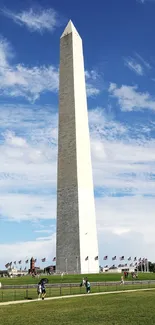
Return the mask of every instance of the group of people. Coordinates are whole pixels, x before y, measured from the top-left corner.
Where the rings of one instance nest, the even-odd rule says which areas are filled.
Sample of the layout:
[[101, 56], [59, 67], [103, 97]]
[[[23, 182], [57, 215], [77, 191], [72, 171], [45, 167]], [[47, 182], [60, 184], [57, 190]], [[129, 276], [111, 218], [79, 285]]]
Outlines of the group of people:
[[44, 282], [39, 282], [38, 285], [37, 290], [38, 296], [38, 300], [40, 300], [42, 298], [43, 301], [46, 295], [46, 291], [45, 284]]
[[[129, 273], [128, 272], [124, 272], [124, 277], [122, 274], [121, 279], [121, 284], [124, 284], [124, 279], [128, 279]], [[138, 278], [138, 274], [134, 272], [131, 273], [132, 279], [137, 279]]]
[[90, 288], [90, 283], [87, 278], [88, 277], [84, 278], [83, 279], [80, 285], [81, 287], [84, 286], [86, 287], [86, 292], [89, 293], [90, 293], [91, 287]]

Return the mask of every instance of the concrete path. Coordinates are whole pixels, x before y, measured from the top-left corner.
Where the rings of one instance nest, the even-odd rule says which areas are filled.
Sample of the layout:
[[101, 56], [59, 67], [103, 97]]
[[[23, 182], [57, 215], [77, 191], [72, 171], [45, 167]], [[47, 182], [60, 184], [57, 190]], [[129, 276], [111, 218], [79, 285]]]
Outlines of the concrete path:
[[[155, 288], [148, 288], [144, 289], [140, 289], [124, 290], [119, 291], [103, 292], [94, 293], [86, 294], [68, 295], [64, 296], [50, 297], [45, 298], [44, 302], [45, 301], [54, 300], [70, 298], [84, 297], [102, 295], [116, 294], [127, 293], [137, 292], [144, 291], [151, 291], [155, 290]], [[43, 300], [39, 299], [34, 299], [32, 300], [24, 300], [14, 301], [4, 302], [0, 303], [0, 307], [3, 306], [19, 304], [30, 303], [35, 302], [39, 302]]]

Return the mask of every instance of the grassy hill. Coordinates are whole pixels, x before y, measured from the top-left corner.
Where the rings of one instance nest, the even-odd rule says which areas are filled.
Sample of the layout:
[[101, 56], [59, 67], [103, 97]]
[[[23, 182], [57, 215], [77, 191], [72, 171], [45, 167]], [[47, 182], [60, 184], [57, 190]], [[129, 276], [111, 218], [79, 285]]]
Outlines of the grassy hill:
[[[47, 276], [45, 275], [41, 277], [46, 277], [49, 279], [49, 283], [80, 283], [82, 279], [82, 278], [87, 276], [90, 282], [94, 282], [111, 281], [120, 281], [121, 275], [122, 274], [113, 274], [102, 273], [98, 274], [78, 275], [65, 275], [62, 279], [60, 275], [55, 275]], [[8, 285], [37, 284], [39, 281], [38, 277], [34, 278], [30, 276], [22, 276], [24, 277], [10, 278], [0, 278], [0, 282], [3, 284]], [[155, 280], [155, 273], [139, 273], [138, 276], [138, 280]], [[128, 280], [132, 280], [131, 274], [130, 276], [129, 274]]]

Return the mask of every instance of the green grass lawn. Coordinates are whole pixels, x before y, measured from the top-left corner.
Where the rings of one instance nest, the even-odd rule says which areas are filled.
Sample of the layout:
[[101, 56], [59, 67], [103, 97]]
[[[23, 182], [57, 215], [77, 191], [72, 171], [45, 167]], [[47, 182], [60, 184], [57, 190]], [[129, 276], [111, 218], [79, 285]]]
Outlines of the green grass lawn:
[[[15, 301], [15, 300], [36, 299], [37, 297], [37, 289], [27, 288], [29, 289], [1, 289], [0, 292], [0, 302]], [[145, 284], [139, 284], [133, 285], [131, 282], [131, 285], [119, 285], [121, 284], [106, 286], [93, 286], [91, 287], [91, 291], [92, 293], [101, 292], [118, 291], [122, 290], [141, 289], [146, 288], [144, 289], [151, 288], [155, 288], [155, 284], [149, 284], [151, 285]], [[69, 295], [80, 294], [84, 294], [86, 291], [85, 287], [81, 287], [77, 286], [75, 287], [69, 286], [71, 287], [51, 288], [46, 287], [47, 297], [52, 297]]]
[[[83, 277], [87, 276], [88, 277], [90, 282], [94, 282], [111, 281], [120, 281], [121, 274], [109, 274], [102, 273], [98, 274], [78, 275], [64, 275], [63, 280], [60, 275], [44, 276], [49, 279], [49, 283], [59, 283], [61, 282], [66, 283], [80, 283]], [[33, 278], [30, 276], [24, 276], [10, 279], [12, 278], [0, 278], [0, 282], [3, 284], [7, 285], [34, 284], [38, 283], [38, 278]], [[155, 273], [139, 273], [138, 276], [138, 280], [155, 280]], [[132, 278], [130, 274], [128, 280], [132, 280]]]
[[115, 294], [103, 296], [90, 296], [60, 300], [46, 301], [35, 302], [27, 304], [4, 306], [0, 306], [0, 325], [30, 325], [35, 324], [40, 325], [44, 324], [49, 325], [53, 324], [56, 325], [101, 325], [151, 325], [155, 325], [155, 292], [138, 292], [136, 293], [126, 293], [115, 295]]

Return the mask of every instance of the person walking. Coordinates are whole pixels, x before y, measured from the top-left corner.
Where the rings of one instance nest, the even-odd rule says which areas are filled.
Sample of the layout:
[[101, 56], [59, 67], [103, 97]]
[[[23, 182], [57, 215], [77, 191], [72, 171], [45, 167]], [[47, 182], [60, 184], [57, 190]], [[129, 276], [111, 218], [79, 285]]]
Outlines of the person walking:
[[121, 284], [124, 284], [124, 278], [122, 274], [121, 279]]
[[37, 291], [38, 295], [38, 300], [40, 300], [42, 292], [42, 290], [41, 283], [38, 283]]
[[43, 301], [46, 295], [46, 292], [45, 283], [43, 282], [42, 281], [41, 286], [42, 299]]
[[86, 288], [87, 293], [90, 293], [90, 283], [91, 282], [87, 281]]

